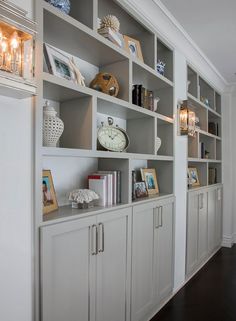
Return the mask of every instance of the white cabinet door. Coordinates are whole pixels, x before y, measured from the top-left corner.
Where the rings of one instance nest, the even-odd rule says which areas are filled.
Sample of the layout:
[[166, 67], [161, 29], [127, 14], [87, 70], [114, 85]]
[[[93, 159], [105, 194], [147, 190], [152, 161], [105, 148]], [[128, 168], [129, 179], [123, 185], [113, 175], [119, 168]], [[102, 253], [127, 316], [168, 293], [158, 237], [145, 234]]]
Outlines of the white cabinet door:
[[96, 256], [92, 255], [92, 250], [91, 246], [94, 240], [91, 240], [91, 233], [92, 227], [96, 222], [94, 218], [87, 218], [80, 220], [57, 224], [41, 228], [41, 271], [42, 293], [41, 301], [42, 303], [42, 321], [89, 321], [93, 320], [93, 311], [90, 310], [94, 302], [94, 287], [95, 261]]
[[157, 255], [156, 260], [157, 264], [156, 273], [157, 273], [156, 278], [158, 282], [156, 287], [157, 293], [156, 295], [158, 304], [171, 294], [173, 287], [173, 229], [174, 207], [174, 202], [170, 200], [159, 202], [158, 206], [159, 214], [158, 212], [159, 220], [159, 225], [157, 229], [156, 237], [157, 247]]
[[221, 245], [222, 239], [222, 188], [217, 188], [216, 193], [216, 233], [215, 242], [215, 246], [218, 247]]
[[96, 321], [128, 321], [130, 313], [130, 300], [129, 302], [130, 294], [131, 250], [131, 221], [132, 209], [131, 208], [99, 215], [97, 219], [98, 233], [98, 244], [97, 267], [96, 280], [97, 284], [96, 303]]
[[186, 270], [186, 274], [189, 275], [193, 272], [197, 265], [198, 261], [198, 223], [199, 201], [199, 195], [198, 191], [194, 191], [196, 192], [189, 192], [188, 195], [188, 202], [187, 223], [187, 251]]
[[134, 206], [133, 211], [133, 221], [132, 244], [132, 285], [131, 308], [131, 317], [132, 321], [143, 321], [145, 317], [151, 310], [154, 304], [154, 290], [156, 282], [154, 279], [154, 257], [157, 250], [154, 245], [154, 222], [157, 211], [157, 205], [154, 201], [146, 204]]
[[215, 248], [216, 244], [215, 240], [216, 238], [216, 189], [212, 189], [208, 191], [208, 252], [210, 256], [213, 252]]
[[208, 223], [207, 219], [208, 203], [207, 193], [206, 191], [199, 193], [198, 200], [199, 205], [198, 224], [198, 264], [199, 264], [206, 259], [208, 251], [208, 229], [207, 231]]

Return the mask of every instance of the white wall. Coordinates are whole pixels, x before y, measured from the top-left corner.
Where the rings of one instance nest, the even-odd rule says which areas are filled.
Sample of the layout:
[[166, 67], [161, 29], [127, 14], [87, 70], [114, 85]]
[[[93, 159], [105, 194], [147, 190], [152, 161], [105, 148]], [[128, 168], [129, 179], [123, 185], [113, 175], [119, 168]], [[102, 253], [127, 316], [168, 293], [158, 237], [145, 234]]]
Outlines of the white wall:
[[[178, 290], [185, 281], [185, 261], [186, 239], [186, 206], [187, 202], [186, 198], [187, 194], [187, 183], [186, 179], [187, 165], [187, 137], [181, 136], [176, 135], [175, 140], [175, 171], [174, 188], [176, 199], [176, 207], [175, 230], [175, 261], [174, 286], [174, 290]], [[185, 57], [181, 53], [176, 50], [174, 58], [175, 60], [175, 84], [176, 82], [175, 91], [175, 101], [176, 107], [179, 100], [183, 100], [187, 99], [186, 95], [187, 81], [186, 77], [187, 73], [187, 66]], [[177, 132], [177, 128], [175, 128], [175, 135]], [[177, 108], [176, 113], [177, 115]]]
[[[0, 97], [0, 169], [0, 234], [0, 321], [32, 321], [32, 223], [32, 160], [32, 116], [33, 108], [31, 99], [21, 101], [4, 97]], [[14, 0], [15, 3], [32, 13], [32, 4], [33, 0]]]

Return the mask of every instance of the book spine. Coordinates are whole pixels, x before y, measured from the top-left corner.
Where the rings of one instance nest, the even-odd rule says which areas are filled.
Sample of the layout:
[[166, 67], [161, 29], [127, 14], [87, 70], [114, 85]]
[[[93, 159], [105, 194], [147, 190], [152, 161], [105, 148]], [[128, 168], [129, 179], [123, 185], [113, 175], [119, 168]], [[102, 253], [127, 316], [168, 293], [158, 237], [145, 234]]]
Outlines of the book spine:
[[141, 99], [142, 85], [135, 85], [133, 86], [132, 97], [132, 103], [136, 105], [141, 106]]
[[152, 111], [154, 111], [154, 98], [153, 91], [148, 91], [148, 109]]
[[121, 202], [121, 171], [117, 171], [117, 204], [120, 204]]
[[136, 171], [132, 171], [132, 200], [135, 200], [136, 199], [135, 188], [135, 184], [137, 180], [136, 177]]

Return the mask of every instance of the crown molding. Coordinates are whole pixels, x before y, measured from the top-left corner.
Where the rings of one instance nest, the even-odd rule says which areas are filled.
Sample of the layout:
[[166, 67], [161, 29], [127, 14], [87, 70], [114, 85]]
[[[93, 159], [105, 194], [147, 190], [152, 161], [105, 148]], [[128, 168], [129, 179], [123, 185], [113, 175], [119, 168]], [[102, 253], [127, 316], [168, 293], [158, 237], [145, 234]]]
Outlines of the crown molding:
[[211, 68], [218, 77], [222, 80], [225, 85], [226, 86], [233, 85], [226, 80], [215, 66], [205, 54], [199, 47], [192, 38], [183, 27], [179, 22], [171, 13], [163, 3], [159, 0], [152, 0], [161, 10], [164, 14], [175, 26], [184, 37], [199, 54], [202, 58]]

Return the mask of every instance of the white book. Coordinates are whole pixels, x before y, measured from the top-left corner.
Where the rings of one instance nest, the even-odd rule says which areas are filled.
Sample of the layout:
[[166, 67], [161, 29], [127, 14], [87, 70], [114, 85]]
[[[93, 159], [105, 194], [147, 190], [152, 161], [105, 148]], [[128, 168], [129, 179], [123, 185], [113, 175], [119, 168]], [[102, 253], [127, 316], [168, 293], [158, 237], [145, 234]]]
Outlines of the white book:
[[106, 184], [107, 200], [107, 204], [105, 205], [111, 206], [113, 203], [113, 175], [111, 173], [102, 171], [98, 171], [97, 173], [98, 175], [106, 177]]
[[124, 39], [122, 35], [118, 32], [113, 31], [111, 28], [103, 28], [98, 30], [98, 33], [108, 39], [115, 44], [122, 48], [124, 47]]
[[117, 171], [98, 171], [99, 174], [111, 174], [112, 176], [112, 203], [113, 205], [117, 204]]
[[89, 178], [89, 189], [90, 189], [96, 193], [98, 194], [99, 198], [98, 202], [98, 206], [103, 206], [104, 208], [107, 204], [107, 181], [105, 177], [99, 179], [95, 178]]

